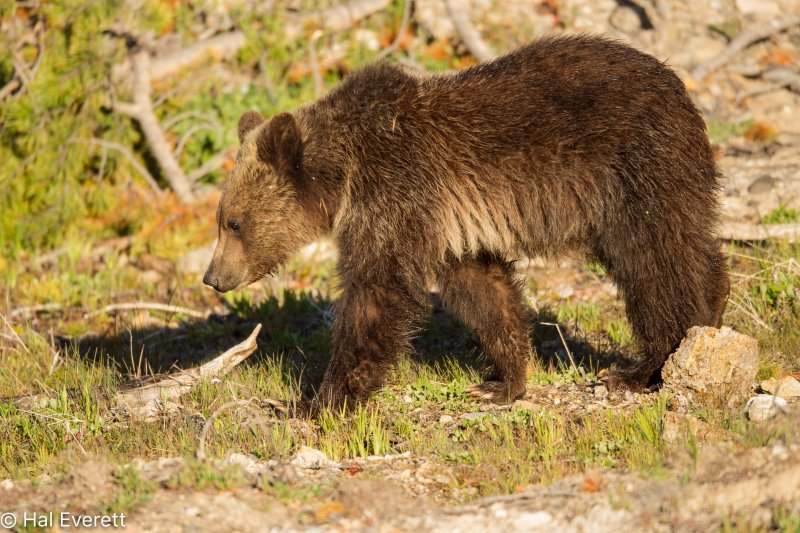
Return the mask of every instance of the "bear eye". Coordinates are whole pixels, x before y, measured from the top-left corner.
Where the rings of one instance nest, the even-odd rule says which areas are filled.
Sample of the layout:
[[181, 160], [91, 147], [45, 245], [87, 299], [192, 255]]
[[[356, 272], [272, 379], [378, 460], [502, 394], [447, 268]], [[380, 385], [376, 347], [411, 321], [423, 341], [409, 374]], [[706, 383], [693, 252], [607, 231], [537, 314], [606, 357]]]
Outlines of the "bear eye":
[[240, 229], [240, 225], [238, 221], [234, 220], [229, 220], [228, 222], [228, 226], [231, 231], [238, 232]]

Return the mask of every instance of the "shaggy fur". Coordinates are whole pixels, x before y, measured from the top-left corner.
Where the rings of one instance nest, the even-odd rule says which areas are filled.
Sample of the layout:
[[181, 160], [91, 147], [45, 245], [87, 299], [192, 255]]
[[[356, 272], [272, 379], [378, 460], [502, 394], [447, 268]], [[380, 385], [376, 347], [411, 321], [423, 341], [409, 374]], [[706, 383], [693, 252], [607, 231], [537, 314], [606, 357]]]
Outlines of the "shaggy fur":
[[587, 36], [550, 38], [534, 42], [498, 59], [453, 74], [424, 76], [387, 63], [372, 65], [347, 77], [337, 88], [313, 104], [266, 121], [252, 111], [240, 119], [241, 151], [219, 205], [220, 244], [204, 281], [221, 291], [248, 284], [273, 271], [303, 245], [328, 233], [335, 238], [340, 255], [338, 267], [343, 295], [336, 304], [332, 357], [317, 398], [330, 405], [363, 400], [383, 383], [387, 371], [429, 309], [427, 286], [439, 284], [444, 304], [473, 330], [493, 364], [494, 376], [473, 392], [493, 401], [509, 401], [524, 394], [526, 363], [530, 357], [529, 328], [524, 299], [510, 262], [521, 257], [556, 257], [575, 250], [601, 262], [622, 291], [631, 325], [644, 353], [638, 364], [608, 373], [609, 385], [639, 390], [658, 375], [663, 362], [692, 325], [719, 325], [729, 288], [726, 259], [714, 237], [720, 172], [714, 162], [702, 119], [678, 77], [660, 61], [618, 42]]

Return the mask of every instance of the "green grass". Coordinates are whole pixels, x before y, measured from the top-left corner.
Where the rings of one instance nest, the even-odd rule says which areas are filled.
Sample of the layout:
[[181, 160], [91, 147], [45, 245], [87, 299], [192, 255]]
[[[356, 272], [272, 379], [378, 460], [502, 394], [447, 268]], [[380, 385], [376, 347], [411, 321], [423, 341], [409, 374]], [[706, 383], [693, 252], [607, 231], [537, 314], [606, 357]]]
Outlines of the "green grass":
[[777, 208], [762, 217], [761, 222], [763, 224], [773, 224], [792, 223], [800, 221], [800, 211], [789, 207], [781, 203]]

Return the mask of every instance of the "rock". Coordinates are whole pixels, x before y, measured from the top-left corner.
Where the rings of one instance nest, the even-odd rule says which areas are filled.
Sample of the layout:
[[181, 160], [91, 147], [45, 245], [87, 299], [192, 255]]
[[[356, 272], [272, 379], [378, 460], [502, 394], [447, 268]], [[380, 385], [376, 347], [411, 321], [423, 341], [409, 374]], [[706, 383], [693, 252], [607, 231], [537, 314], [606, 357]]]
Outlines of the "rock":
[[304, 446], [301, 446], [289, 462], [290, 464], [299, 468], [310, 469], [317, 469], [337, 467], [339, 463], [329, 460], [322, 451], [312, 448]]
[[662, 439], [668, 444], [673, 445], [688, 442], [688, 436], [690, 431], [696, 441], [702, 443], [723, 441], [731, 439], [731, 434], [723, 429], [714, 426], [694, 417], [680, 414], [669, 410], [665, 415], [663, 422]]
[[609, 21], [614, 28], [624, 33], [631, 34], [637, 34], [642, 28], [642, 23], [640, 17], [633, 8], [633, 4], [629, 5], [620, 4], [612, 13]]
[[600, 386], [596, 386], [593, 390], [593, 394], [595, 398], [600, 399], [606, 398], [608, 395], [608, 390], [606, 386], [604, 385], [598, 385]]
[[449, 424], [453, 422], [454, 421], [454, 417], [453, 416], [444, 414], [445, 415], [441, 415], [439, 419], [439, 423], [444, 424]]
[[760, 394], [749, 399], [746, 405], [745, 410], [748, 419], [754, 422], [762, 422], [771, 419], [781, 413], [785, 413], [787, 405], [786, 399], [768, 394]]
[[269, 465], [250, 456], [240, 453], [235, 452], [230, 454], [224, 462], [227, 465], [236, 465], [240, 466], [245, 474], [249, 476], [257, 476], [269, 468]]
[[182, 274], [199, 274], [205, 272], [213, 256], [216, 245], [216, 241], [204, 247], [189, 252], [177, 261], [175, 267], [178, 272]]
[[759, 362], [757, 341], [751, 337], [738, 333], [727, 327], [719, 329], [708, 327], [693, 327], [689, 331], [677, 350], [669, 357], [662, 371], [662, 375], [665, 389], [685, 397], [691, 402], [733, 408], [739, 405], [748, 397], [757, 372]]
[[775, 186], [776, 180], [772, 176], [768, 175], [763, 175], [753, 181], [748, 187], [747, 191], [751, 194], [764, 194], [772, 191]]
[[517, 410], [527, 410], [532, 411], [536, 409], [535, 404], [529, 401], [525, 400], [516, 400], [513, 404], [513, 408]]
[[461, 414], [461, 419], [464, 420], [477, 420], [486, 416], [487, 416], [487, 412], [473, 412], [469, 413], [466, 413], [462, 415]]
[[784, 398], [796, 398], [800, 397], [800, 382], [796, 378], [789, 376], [782, 378], [774, 378], [762, 381], [760, 385], [761, 390], [774, 395], [778, 395]]

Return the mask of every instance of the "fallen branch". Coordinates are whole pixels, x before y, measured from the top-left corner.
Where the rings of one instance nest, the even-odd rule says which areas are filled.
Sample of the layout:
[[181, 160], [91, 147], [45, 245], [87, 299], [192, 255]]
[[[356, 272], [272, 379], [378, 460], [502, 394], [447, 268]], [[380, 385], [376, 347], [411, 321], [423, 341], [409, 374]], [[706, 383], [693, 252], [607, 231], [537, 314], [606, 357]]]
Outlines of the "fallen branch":
[[[244, 33], [240, 31], [234, 31], [217, 35], [191, 44], [175, 52], [153, 58], [149, 65], [149, 75], [152, 80], [158, 80], [172, 75], [209, 57], [229, 57], [236, 53], [246, 42]], [[123, 63], [114, 67], [112, 74], [113, 78], [118, 81], [125, 78], [130, 74], [132, 67], [130, 58]]]
[[27, 317], [45, 312], [51, 312], [59, 310], [63, 308], [63, 304], [59, 303], [50, 303], [44, 304], [16, 308], [10, 311], [8, 317], [12, 319], [19, 317]]
[[143, 386], [120, 391], [114, 396], [112, 402], [116, 408], [123, 410], [128, 417], [138, 419], [150, 420], [157, 416], [170, 401], [187, 393], [203, 380], [219, 377], [225, 375], [254, 352], [257, 346], [256, 339], [262, 327], [259, 323], [250, 335], [243, 341], [197, 367], [175, 374], [168, 375], [157, 381]]
[[747, 99], [769, 93], [780, 89], [787, 88], [797, 93], [800, 93], [800, 76], [789, 69], [784, 68], [768, 69], [762, 72], [746, 73], [747, 77], [764, 79], [769, 85], [742, 93], [736, 97], [736, 104], [739, 105]]
[[143, 47], [135, 46], [131, 54], [132, 68], [132, 81], [133, 103], [113, 102], [113, 109], [137, 121], [147, 141], [151, 151], [163, 172], [165, 178], [169, 183], [171, 188], [182, 202], [190, 202], [195, 198], [191, 188], [191, 183], [173, 156], [163, 130], [155, 115], [151, 98], [152, 91], [151, 82], [149, 53]]
[[[10, 97], [19, 97], [25, 92], [32, 81], [42, 61], [44, 49], [44, 24], [40, 19], [27, 35], [23, 36], [12, 48], [10, 52], [14, 69], [13, 75], [10, 81], [0, 88], [0, 103]], [[22, 49], [26, 46], [31, 44], [35, 45], [37, 49], [36, 57], [32, 63], [26, 62], [22, 56]]]
[[782, 18], [776, 19], [766, 24], [750, 28], [742, 32], [733, 39], [723, 51], [710, 60], [697, 66], [692, 70], [691, 75], [694, 80], [698, 82], [702, 82], [709, 75], [729, 62], [732, 58], [755, 42], [765, 39], [782, 32], [800, 23], [800, 17], [793, 15], [789, 15]]
[[772, 239], [784, 239], [791, 243], [800, 240], [800, 223], [770, 224], [758, 224], [729, 222], [724, 224], [719, 235], [722, 239], [736, 241], [760, 241]]
[[450, 17], [462, 41], [472, 55], [481, 62], [491, 61], [496, 55], [485, 42], [478, 31], [472, 24], [465, 9], [460, 9], [455, 0], [445, 0], [446, 7]]
[[295, 37], [301, 30], [321, 30], [325, 32], [336, 32], [348, 29], [361, 20], [388, 7], [393, 0], [353, 0], [347, 3], [323, 9], [294, 18], [288, 19], [283, 26], [284, 33], [290, 38]]
[[[93, 260], [98, 260], [106, 254], [112, 251], [122, 252], [130, 248], [132, 241], [132, 237], [126, 236], [127, 237], [112, 238], [101, 242], [90, 250], [87, 255]], [[49, 265], [54, 263], [62, 256], [70, 251], [70, 246], [64, 246], [42, 255], [38, 256], [32, 261], [32, 265], [37, 268]]]
[[133, 302], [129, 303], [125, 303], [111, 304], [106, 306], [101, 309], [88, 313], [84, 314], [84, 318], [90, 318], [105, 313], [121, 311], [152, 310], [160, 311], [175, 314], [182, 314], [198, 318], [207, 318], [208, 314], [183, 307], [155, 302]]

